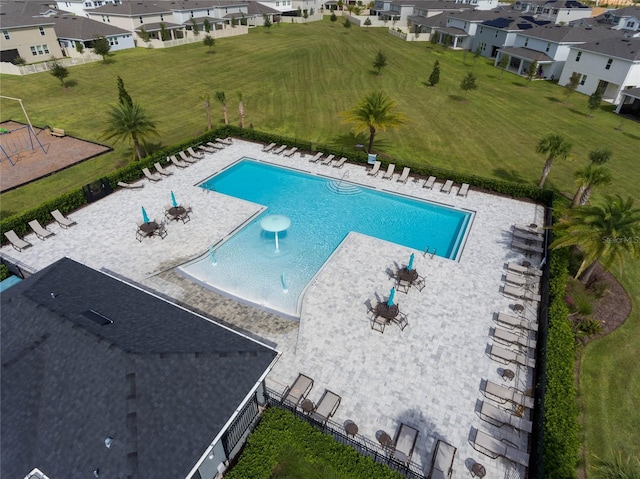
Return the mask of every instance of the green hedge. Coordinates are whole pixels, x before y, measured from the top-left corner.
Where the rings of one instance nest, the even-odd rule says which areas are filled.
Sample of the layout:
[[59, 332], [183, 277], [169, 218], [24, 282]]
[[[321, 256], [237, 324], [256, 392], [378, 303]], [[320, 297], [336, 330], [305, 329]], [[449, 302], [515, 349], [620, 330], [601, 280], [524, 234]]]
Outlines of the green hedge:
[[550, 263], [550, 297], [549, 320], [546, 360], [546, 387], [544, 403], [543, 470], [545, 479], [564, 479], [575, 478], [580, 446], [579, 433], [577, 399], [574, 380], [575, 344], [568, 317], [569, 311], [564, 299], [568, 274], [568, 250], [562, 249], [552, 252]]
[[270, 479], [272, 472], [278, 462], [289, 450], [297, 450], [310, 462], [327, 467], [336, 472], [342, 479], [403, 479], [403, 475], [389, 469], [386, 465], [375, 463], [371, 458], [360, 455], [355, 449], [337, 442], [330, 436], [323, 433], [306, 422], [298, 419], [291, 412], [275, 407], [270, 407], [263, 414], [259, 424], [250, 436], [238, 462], [225, 477], [229, 479]]

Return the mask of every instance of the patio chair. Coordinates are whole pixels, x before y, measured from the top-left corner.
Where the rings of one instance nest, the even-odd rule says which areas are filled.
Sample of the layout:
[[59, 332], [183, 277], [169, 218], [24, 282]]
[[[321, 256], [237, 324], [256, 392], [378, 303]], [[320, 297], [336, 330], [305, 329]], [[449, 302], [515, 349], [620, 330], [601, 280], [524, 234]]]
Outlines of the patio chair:
[[32, 244], [22, 239], [16, 234], [14, 230], [10, 230], [4, 233], [4, 234], [13, 247], [15, 249], [20, 252], [24, 249], [32, 245]]
[[341, 157], [337, 162], [332, 165], [335, 168], [342, 168], [347, 159], [346, 157]]
[[499, 457], [503, 457], [513, 462], [529, 468], [529, 454], [516, 448], [516, 447], [507, 443], [477, 429], [475, 440], [472, 445], [475, 449], [491, 458], [495, 459]]
[[435, 183], [436, 179], [436, 177], [435, 176], [431, 176], [426, 180], [425, 181], [423, 185], [423, 188], [432, 189]]
[[281, 153], [285, 151], [284, 150], [288, 148], [288, 145], [282, 145], [273, 151], [271, 152], [278, 155], [283, 154]]
[[327, 157], [320, 161], [320, 164], [324, 165], [328, 165], [332, 162], [335, 157], [335, 155], [331, 154], [327, 156]]
[[225, 145], [215, 142], [207, 142], [207, 145], [217, 151], [225, 148]]
[[494, 330], [493, 337], [508, 344], [532, 348], [536, 348], [536, 339], [531, 339], [525, 336], [521, 335], [496, 327]]
[[521, 224], [515, 224], [513, 228], [530, 234], [534, 234], [543, 235], [544, 233], [544, 229], [540, 227], [536, 224], [525, 225]]
[[122, 188], [134, 190], [140, 189], [144, 187], [144, 183], [140, 183], [132, 184], [121, 181], [119, 181], [116, 185]]
[[154, 165], [154, 166], [159, 174], [166, 177], [173, 175], [173, 172], [166, 170], [161, 166], [159, 162], [155, 162]]
[[187, 150], [188, 154], [192, 156], [191, 157], [199, 159], [203, 159], [204, 157], [204, 153], [194, 151], [193, 148], [194, 147], [188, 147]]
[[454, 459], [457, 449], [453, 446], [442, 440], [438, 440], [434, 451], [429, 474], [428, 473], [427, 479], [450, 479], [452, 476]]
[[271, 143], [268, 145], [263, 147], [262, 150], [264, 152], [268, 152], [273, 149], [276, 145], [276, 143]]
[[403, 423], [402, 423], [397, 431], [394, 443], [393, 459], [403, 464], [407, 465], [411, 460], [412, 455], [418, 436], [418, 430]]
[[512, 236], [519, 239], [526, 241], [524, 242], [543, 243], [544, 241], [544, 236], [542, 235], [528, 233], [518, 229], [513, 229]]
[[309, 159], [309, 162], [315, 163], [322, 157], [324, 153], [320, 152], [317, 152], [314, 156]]
[[313, 419], [321, 424], [325, 425], [330, 418], [334, 415], [340, 405], [341, 397], [326, 388], [320, 400], [316, 405], [311, 417]]
[[381, 316], [377, 315], [375, 310], [372, 310], [371, 325], [371, 329], [384, 333], [384, 330], [387, 324], [388, 324], [388, 320], [384, 318]]
[[283, 156], [288, 157], [292, 157], [294, 154], [298, 149], [297, 147], [292, 147], [292, 148], [288, 150], [283, 153]]
[[526, 255], [531, 255], [535, 253], [538, 254], [543, 254], [544, 250], [542, 246], [532, 244], [528, 244], [524, 242], [520, 241], [516, 239], [512, 239], [511, 248], [514, 249], [524, 251]]
[[384, 173], [382, 178], [384, 179], [388, 179], [390, 180], [393, 176], [393, 175], [395, 168], [395, 164], [389, 164], [385, 173]]
[[505, 281], [521, 287], [533, 287], [537, 286], [540, 282], [540, 276], [523, 276], [515, 274], [511, 272], [507, 272], [505, 276]]
[[522, 406], [530, 409], [534, 409], [534, 398], [527, 396], [516, 390], [498, 385], [490, 381], [486, 381], [485, 388], [483, 392], [485, 396], [490, 398], [497, 402], [502, 403], [510, 402], [518, 406]]
[[212, 154], [218, 151], [218, 150], [212, 147], [205, 145], [199, 145], [197, 148], [197, 149], [206, 153], [208, 153]]
[[168, 158], [172, 164], [179, 168], [185, 168], [189, 166], [189, 164], [183, 161], [177, 159], [175, 155], [172, 155], [168, 157]]
[[392, 321], [397, 325], [398, 325], [402, 332], [405, 329], [408, 324], [408, 315], [405, 314], [400, 312]]
[[183, 151], [180, 151], [179, 154], [182, 160], [190, 164], [193, 164], [197, 162], [197, 159], [192, 157], [188, 155]]
[[532, 266], [524, 266], [514, 262], [509, 262], [507, 265], [507, 270], [524, 275], [532, 276], [536, 276], [538, 277], [542, 275], [542, 270], [539, 269]]
[[152, 182], [157, 182], [161, 180], [163, 178], [157, 173], [151, 173], [148, 168], [144, 167], [142, 170], [143, 173], [148, 180]]
[[486, 401], [483, 401], [479, 415], [485, 421], [498, 427], [508, 425], [518, 430], [530, 433], [532, 432], [532, 422], [507, 410], [501, 409], [493, 405]]
[[381, 164], [381, 162], [379, 161], [375, 161], [372, 168], [366, 173], [371, 176], [375, 176], [378, 174]]
[[453, 181], [451, 180], [446, 180], [446, 181], [443, 185], [440, 190], [441, 192], [449, 194], [451, 191], [453, 185]]
[[285, 391], [283, 395], [283, 401], [288, 402], [296, 406], [298, 405], [301, 400], [305, 398], [313, 386], [313, 379], [312, 379], [301, 373], [300, 372], [292, 386], [288, 387]]
[[465, 183], [463, 183], [458, 191], [457, 195], [459, 196], [466, 197], [468, 193], [469, 188], [469, 184]]
[[67, 228], [77, 223], [74, 221], [66, 217], [57, 209], [50, 213], [54, 219], [61, 227], [66, 229]]
[[218, 142], [225, 145], [230, 145], [234, 142], [233, 141], [231, 137], [227, 137], [224, 139], [216, 138], [216, 142]]
[[514, 363], [532, 368], [535, 368], [535, 359], [516, 351], [506, 349], [496, 345], [497, 344], [492, 344], [488, 355], [493, 359], [504, 364]]
[[408, 179], [410, 172], [410, 168], [408, 167], [404, 167], [401, 175], [400, 176], [397, 180], [397, 182], [406, 183]]
[[513, 297], [517, 299], [539, 302], [541, 301], [541, 296], [523, 288], [505, 284], [503, 288], [503, 293], [507, 296]]
[[498, 313], [497, 321], [506, 325], [526, 330], [536, 331], [538, 330], [538, 326], [536, 322], [532, 322], [525, 319], [514, 317], [505, 313]]
[[41, 226], [38, 220], [33, 220], [28, 222], [29, 226], [34, 232], [38, 238], [44, 241], [47, 238], [54, 235], [54, 233]]

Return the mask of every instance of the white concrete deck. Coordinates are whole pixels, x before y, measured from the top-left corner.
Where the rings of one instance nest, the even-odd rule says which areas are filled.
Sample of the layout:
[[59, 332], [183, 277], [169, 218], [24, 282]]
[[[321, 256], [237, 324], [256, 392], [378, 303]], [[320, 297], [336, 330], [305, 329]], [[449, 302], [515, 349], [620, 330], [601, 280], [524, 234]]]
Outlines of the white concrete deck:
[[[497, 363], [487, 355], [494, 313], [508, 310], [515, 302], [500, 294], [506, 261], [524, 259], [509, 248], [513, 223], [542, 223], [543, 208], [532, 203], [470, 191], [467, 198], [457, 197], [457, 185], [450, 194], [439, 193], [440, 179], [432, 191], [410, 178], [406, 184], [391, 180], [368, 176], [362, 166], [347, 164], [341, 169], [310, 163], [297, 152], [291, 159], [261, 152], [261, 145], [237, 140], [232, 145], [183, 170], [171, 169], [175, 174], [155, 184], [147, 181], [140, 191], [121, 190], [70, 215], [78, 224], [65, 231], [53, 223], [47, 227], [57, 234], [44, 242], [29, 234], [25, 239], [34, 245], [20, 253], [5, 245], [0, 252], [38, 270], [66, 255], [96, 269], [109, 270], [183, 302], [186, 292], [179, 284], [159, 278], [156, 274], [206, 252], [209, 245], [220, 240], [258, 210], [256, 205], [198, 188], [196, 184], [244, 156], [339, 178], [348, 170], [350, 181], [475, 211], [475, 217], [459, 262], [423, 255], [420, 251], [357, 234], [350, 234], [320, 272], [305, 295], [299, 329], [287, 332], [259, 332], [267, 339], [276, 343], [283, 354], [269, 378], [269, 386], [279, 391], [292, 382], [300, 371], [316, 381], [308, 398], [316, 402], [326, 387], [343, 397], [334, 419], [337, 423], [350, 419], [359, 425], [359, 433], [375, 440], [376, 431], [383, 430], [392, 436], [402, 421], [420, 430], [413, 459], [427, 471], [437, 439], [443, 439], [458, 449], [454, 465], [454, 477], [465, 477], [474, 461], [484, 463], [488, 477], [524, 478], [524, 468], [503, 459], [492, 459], [471, 448], [472, 427], [508, 440], [526, 451], [529, 436], [505, 426], [499, 429], [478, 418], [482, 382], [488, 379], [523, 391], [532, 387], [532, 373], [524, 368]], [[386, 270], [405, 266], [412, 251], [416, 254], [414, 266], [426, 279], [425, 290], [395, 295], [401, 311], [408, 314], [409, 326], [402, 332], [394, 324], [386, 327], [384, 334], [371, 330], [365, 302], [386, 298], [392, 285]], [[135, 240], [136, 221], [140, 218], [140, 206], [144, 206], [151, 217], [161, 217], [173, 189], [179, 202], [192, 204], [191, 222], [168, 224], [168, 237]], [[499, 374], [504, 366], [516, 371], [514, 383], [506, 383]]]

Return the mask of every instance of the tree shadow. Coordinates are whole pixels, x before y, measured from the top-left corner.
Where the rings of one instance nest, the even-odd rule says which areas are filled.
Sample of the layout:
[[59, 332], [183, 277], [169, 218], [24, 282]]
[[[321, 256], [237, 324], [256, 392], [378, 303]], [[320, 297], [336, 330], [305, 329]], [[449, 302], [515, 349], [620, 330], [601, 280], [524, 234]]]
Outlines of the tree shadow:
[[116, 60], [113, 58], [109, 56], [109, 57], [104, 58], [101, 63], [102, 63], [105, 65], [110, 65], [116, 63]]
[[492, 173], [497, 177], [506, 181], [517, 183], [525, 183], [527, 180], [523, 179], [519, 171], [514, 169], [495, 168]]
[[578, 115], [582, 116], [587, 117], [587, 114], [583, 111], [578, 110], [573, 108], [568, 108], [569, 111], [577, 115]]
[[148, 155], [150, 155], [158, 151], [163, 148], [161, 141], [156, 142], [144, 142], [143, 147]]
[[64, 86], [63, 86], [65, 89], [70, 88], [76, 87], [78, 84], [77, 80], [73, 79], [72, 80], [68, 80], [64, 82]]
[[430, 88], [434, 86], [429, 82], [422, 81], [424, 82], [420, 82], [426, 87], [429, 87]]
[[630, 133], [624, 132], [624, 131], [622, 132], [624, 136], [637, 141], [640, 141], [640, 136], [634, 135]]
[[512, 85], [519, 87], [526, 87], [526, 84], [523, 84], [519, 82], [512, 82]]
[[[333, 137], [333, 144], [339, 147], [344, 148], [345, 151], [365, 151], [368, 145], [369, 137], [366, 133], [354, 134], [351, 130], [349, 132]], [[374, 145], [380, 144], [374, 138]], [[360, 147], [356, 146], [358, 145], [363, 145]]]
[[450, 94], [449, 97], [449, 99], [454, 101], [465, 102], [466, 98], [460, 95]]
[[548, 96], [544, 97], [549, 101], [555, 103], [560, 103], [563, 101], [555, 97]]

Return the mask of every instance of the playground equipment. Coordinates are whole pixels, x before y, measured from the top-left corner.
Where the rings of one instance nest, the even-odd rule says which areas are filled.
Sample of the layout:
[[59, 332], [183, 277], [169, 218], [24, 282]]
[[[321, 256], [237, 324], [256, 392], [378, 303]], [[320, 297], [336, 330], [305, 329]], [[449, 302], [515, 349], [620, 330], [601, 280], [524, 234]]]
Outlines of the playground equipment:
[[35, 150], [34, 140], [46, 155], [47, 153], [33, 128], [28, 115], [21, 99], [0, 95], [0, 98], [18, 102], [27, 121], [27, 125], [11, 130], [0, 128], [0, 158], [5, 157], [14, 167], [15, 164], [10, 157], [17, 155], [21, 152], [27, 150]]

